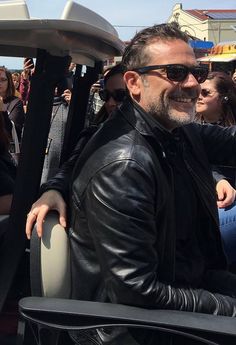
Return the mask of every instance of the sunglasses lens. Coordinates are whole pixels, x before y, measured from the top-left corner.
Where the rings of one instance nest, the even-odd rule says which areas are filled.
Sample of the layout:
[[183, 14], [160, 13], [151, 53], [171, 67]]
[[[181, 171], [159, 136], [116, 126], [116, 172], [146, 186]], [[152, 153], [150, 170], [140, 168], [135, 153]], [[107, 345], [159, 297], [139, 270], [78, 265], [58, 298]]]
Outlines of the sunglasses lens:
[[176, 65], [174, 66], [167, 66], [166, 69], [168, 79], [172, 81], [180, 82], [182, 81], [187, 77], [188, 73], [188, 68], [184, 66]]
[[188, 67], [180, 65], [176, 65], [174, 66], [170, 66], [166, 67], [167, 72], [167, 76], [169, 80], [173, 81], [180, 82], [185, 80], [189, 72], [193, 73], [192, 74], [198, 82], [199, 83], [203, 83], [206, 79], [208, 75], [208, 69], [203, 67], [196, 67], [189, 69], [188, 68]]
[[203, 67], [197, 67], [192, 69], [191, 68], [191, 72], [195, 78], [198, 82], [198, 83], [202, 83], [207, 79], [208, 73], [208, 69]]
[[210, 93], [208, 90], [204, 89], [201, 90], [201, 94], [203, 97], [207, 97]]
[[117, 102], [122, 102], [124, 99], [126, 95], [126, 91], [123, 89], [119, 89], [112, 91], [114, 92], [109, 92], [108, 90], [104, 89], [99, 91], [99, 95], [102, 101], [107, 102], [111, 97]]
[[118, 89], [114, 91], [112, 95], [112, 96], [116, 102], [122, 102], [124, 99], [126, 95], [126, 91], [123, 89]]

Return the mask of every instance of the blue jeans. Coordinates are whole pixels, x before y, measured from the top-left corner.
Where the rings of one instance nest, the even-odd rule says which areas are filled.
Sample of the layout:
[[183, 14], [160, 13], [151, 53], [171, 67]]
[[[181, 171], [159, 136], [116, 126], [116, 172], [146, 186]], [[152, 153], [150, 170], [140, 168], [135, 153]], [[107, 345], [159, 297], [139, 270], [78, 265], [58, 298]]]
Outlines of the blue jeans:
[[224, 247], [226, 255], [230, 264], [236, 262], [236, 203], [235, 201], [232, 205], [226, 208], [218, 209], [219, 213], [220, 225], [220, 229]]

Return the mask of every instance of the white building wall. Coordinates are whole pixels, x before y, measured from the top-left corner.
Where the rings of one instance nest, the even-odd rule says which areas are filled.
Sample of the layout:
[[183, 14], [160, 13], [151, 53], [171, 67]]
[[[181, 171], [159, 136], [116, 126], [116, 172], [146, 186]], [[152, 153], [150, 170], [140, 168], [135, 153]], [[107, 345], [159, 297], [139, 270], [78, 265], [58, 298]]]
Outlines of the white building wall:
[[183, 10], [181, 3], [177, 3], [173, 8], [171, 16], [168, 18], [167, 22], [177, 21], [179, 23], [181, 30], [186, 32], [193, 36], [194, 36], [201, 40], [213, 41], [214, 45], [220, 42], [225, 41], [229, 41], [236, 40], [236, 31], [231, 27], [236, 24], [236, 20], [216, 20], [208, 19], [204, 21], [197, 18], [187, 12]]

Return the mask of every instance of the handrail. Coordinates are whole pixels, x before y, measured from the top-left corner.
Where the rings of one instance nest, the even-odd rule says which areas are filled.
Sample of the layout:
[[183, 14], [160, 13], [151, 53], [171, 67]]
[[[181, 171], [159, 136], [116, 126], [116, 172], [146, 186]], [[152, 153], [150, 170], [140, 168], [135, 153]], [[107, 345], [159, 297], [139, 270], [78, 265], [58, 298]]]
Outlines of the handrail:
[[[22, 316], [28, 321], [57, 330], [75, 330], [114, 326], [139, 327], [137, 328], [157, 329], [167, 333], [179, 334], [194, 339], [198, 339], [204, 343], [209, 344], [234, 344], [236, 340], [236, 318], [232, 318], [224, 316], [218, 316], [198, 313], [168, 310], [152, 310], [123, 305], [117, 304], [95, 302], [72, 300], [50, 298], [38, 297], [27, 297], [19, 301], [19, 309]], [[218, 342], [217, 337], [221, 340]]]

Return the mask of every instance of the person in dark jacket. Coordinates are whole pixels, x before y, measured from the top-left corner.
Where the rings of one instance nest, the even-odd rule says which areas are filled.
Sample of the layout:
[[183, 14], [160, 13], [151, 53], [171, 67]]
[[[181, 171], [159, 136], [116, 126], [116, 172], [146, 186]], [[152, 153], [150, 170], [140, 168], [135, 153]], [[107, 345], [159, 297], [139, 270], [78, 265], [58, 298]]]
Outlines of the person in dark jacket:
[[122, 65], [118, 64], [110, 68], [104, 79], [104, 86], [100, 93], [104, 100], [104, 103], [99, 112], [95, 117], [88, 128], [86, 128], [80, 133], [76, 147], [68, 161], [64, 163], [56, 175], [41, 186], [40, 191], [41, 196], [32, 206], [31, 211], [28, 215], [27, 219], [26, 230], [27, 237], [30, 238], [30, 236], [34, 222], [37, 221], [37, 231], [39, 236], [41, 236], [43, 229], [43, 221], [49, 210], [57, 210], [59, 213], [59, 221], [62, 226], [66, 227], [66, 204], [68, 201], [68, 197], [73, 169], [76, 162], [86, 144], [92, 136], [98, 129], [99, 125], [107, 119], [118, 105], [124, 100], [127, 95], [123, 78], [124, 68]]
[[[126, 68], [124, 79], [130, 95], [123, 103], [99, 129], [84, 148], [74, 169], [71, 188], [69, 234], [71, 243], [72, 281], [72, 298], [83, 300], [103, 301], [130, 305], [153, 309], [170, 309], [221, 315], [236, 316], [236, 276], [228, 272], [220, 236], [215, 191], [210, 165], [220, 163], [236, 165], [236, 129], [204, 126], [193, 123], [196, 103], [200, 92], [200, 84], [206, 79], [208, 70], [198, 65], [192, 49], [188, 44], [188, 37], [173, 24], [160, 24], [143, 30], [134, 37], [126, 48], [122, 61]], [[112, 331], [108, 333], [98, 330], [99, 344], [158, 344], [156, 335], [147, 338], [144, 333]], [[94, 343], [88, 340], [86, 344]]]

